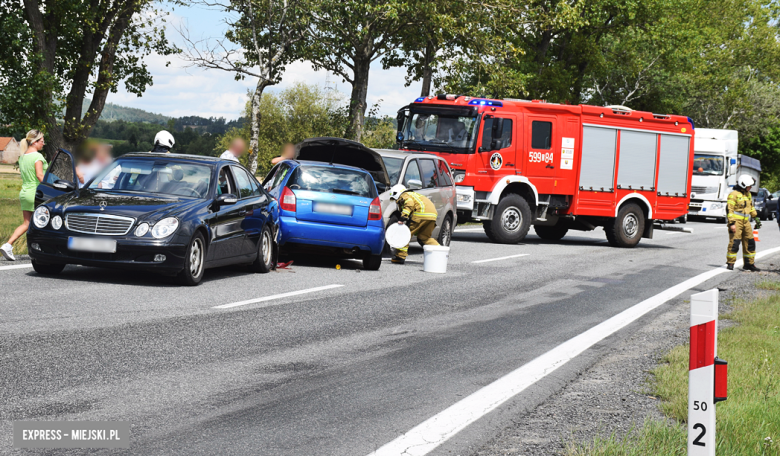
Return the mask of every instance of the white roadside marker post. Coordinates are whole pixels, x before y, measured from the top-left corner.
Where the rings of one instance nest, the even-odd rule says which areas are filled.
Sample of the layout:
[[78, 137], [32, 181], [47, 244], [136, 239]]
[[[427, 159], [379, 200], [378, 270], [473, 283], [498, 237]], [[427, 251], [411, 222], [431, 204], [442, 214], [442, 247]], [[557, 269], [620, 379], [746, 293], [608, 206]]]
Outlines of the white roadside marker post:
[[715, 428], [716, 422], [715, 403], [727, 399], [727, 363], [717, 358], [718, 289], [691, 295], [690, 339], [688, 429], [688, 456], [714, 456], [716, 443]]

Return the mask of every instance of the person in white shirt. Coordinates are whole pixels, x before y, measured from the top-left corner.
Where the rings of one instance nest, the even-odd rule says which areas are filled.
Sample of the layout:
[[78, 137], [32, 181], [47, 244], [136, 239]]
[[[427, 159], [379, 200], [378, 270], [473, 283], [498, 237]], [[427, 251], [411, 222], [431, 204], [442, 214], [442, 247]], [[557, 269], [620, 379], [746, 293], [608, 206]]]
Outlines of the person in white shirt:
[[247, 152], [246, 144], [244, 140], [240, 138], [235, 138], [231, 143], [229, 149], [222, 153], [220, 157], [222, 159], [231, 160], [239, 163], [239, 158]]

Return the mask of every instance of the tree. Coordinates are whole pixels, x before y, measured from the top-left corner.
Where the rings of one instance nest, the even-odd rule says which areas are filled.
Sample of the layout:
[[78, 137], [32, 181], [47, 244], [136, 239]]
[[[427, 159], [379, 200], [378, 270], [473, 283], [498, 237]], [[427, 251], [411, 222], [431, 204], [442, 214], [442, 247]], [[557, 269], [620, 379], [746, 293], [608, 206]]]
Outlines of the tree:
[[[3, 24], [3, 35], [9, 30], [11, 45], [0, 47], [5, 74], [0, 79], [0, 92], [13, 95], [0, 97], [0, 110], [4, 122], [26, 128], [34, 126], [45, 129], [47, 136], [47, 152], [51, 155], [59, 146], [74, 150], [87, 138], [101, 114], [109, 91], [116, 92], [119, 83], [124, 80], [127, 90], [140, 96], [153, 80], [142, 60], [145, 56], [153, 52], [167, 56], [176, 51], [168, 43], [163, 29], [158, 27], [161, 16], [154, 8], [152, 0], [50, 0], [43, 2], [36, 0], [24, 0], [20, 12], [19, 3], [5, 1], [0, 8], [0, 20]], [[91, 94], [92, 100], [85, 114], [82, 104], [87, 94]], [[66, 110], [61, 130], [57, 117], [61, 106]], [[13, 103], [16, 95], [16, 100], [23, 100], [23, 110]]]
[[247, 77], [256, 78], [257, 82], [251, 98], [251, 110], [247, 113], [250, 120], [250, 153], [248, 167], [254, 174], [257, 169], [257, 160], [261, 145], [259, 141], [261, 126], [261, 106], [264, 89], [279, 83], [285, 66], [296, 58], [296, 44], [301, 40], [308, 21], [309, 2], [302, 0], [218, 0], [194, 0], [196, 4], [237, 14], [237, 19], [226, 21], [230, 28], [223, 39], [192, 40], [187, 30], [179, 30], [187, 43], [186, 57], [194, 66], [232, 72], [237, 81]]
[[325, 69], [341, 77], [352, 86], [349, 109], [349, 126], [346, 132], [347, 137], [360, 141], [362, 136], [364, 119], [367, 108], [367, 95], [370, 65], [379, 59], [385, 68], [403, 64], [398, 54], [402, 39], [417, 31], [416, 2], [411, 0], [319, 0], [317, 8], [313, 12], [302, 57], [310, 61], [315, 69]]

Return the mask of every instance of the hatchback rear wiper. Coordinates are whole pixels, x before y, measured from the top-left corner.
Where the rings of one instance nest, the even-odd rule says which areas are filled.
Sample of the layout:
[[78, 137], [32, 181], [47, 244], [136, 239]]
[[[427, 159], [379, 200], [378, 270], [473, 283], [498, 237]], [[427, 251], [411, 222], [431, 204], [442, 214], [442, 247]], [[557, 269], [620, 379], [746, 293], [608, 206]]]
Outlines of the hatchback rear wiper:
[[352, 195], [360, 195], [360, 193], [355, 191], [340, 189], [332, 189], [331, 192], [336, 193]]

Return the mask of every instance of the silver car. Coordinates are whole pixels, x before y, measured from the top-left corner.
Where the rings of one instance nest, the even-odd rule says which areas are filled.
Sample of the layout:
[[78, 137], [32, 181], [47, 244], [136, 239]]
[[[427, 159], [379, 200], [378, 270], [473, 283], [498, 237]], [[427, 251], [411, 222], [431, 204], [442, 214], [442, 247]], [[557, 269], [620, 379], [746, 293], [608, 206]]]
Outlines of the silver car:
[[[457, 222], [456, 190], [451, 170], [445, 160], [433, 154], [407, 152], [385, 149], [375, 149], [383, 161], [389, 178], [390, 186], [401, 183], [409, 189], [412, 189], [430, 199], [434, 204], [438, 214], [437, 225], [432, 236], [437, 239], [440, 244], [446, 246], [450, 244], [453, 229]], [[386, 226], [397, 221], [399, 216], [396, 203], [389, 199], [389, 188], [379, 194]]]

